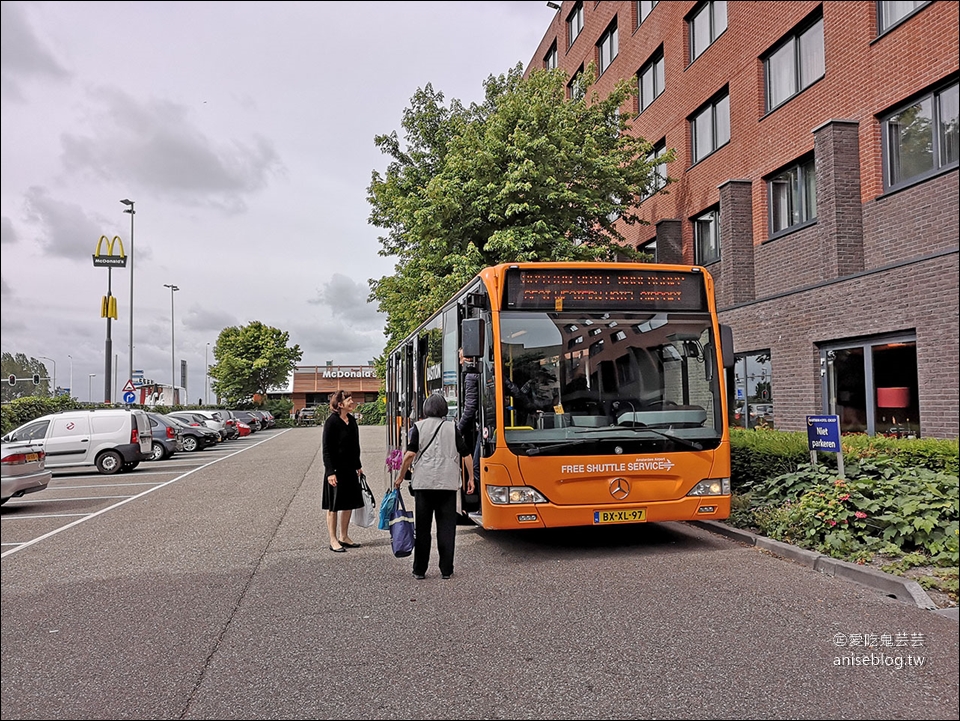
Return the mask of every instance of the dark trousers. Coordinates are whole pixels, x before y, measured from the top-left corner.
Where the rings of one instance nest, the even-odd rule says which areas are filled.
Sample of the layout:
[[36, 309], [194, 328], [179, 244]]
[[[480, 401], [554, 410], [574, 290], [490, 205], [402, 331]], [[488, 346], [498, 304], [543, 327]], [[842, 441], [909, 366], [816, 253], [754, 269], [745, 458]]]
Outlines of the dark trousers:
[[432, 541], [431, 531], [434, 517], [436, 518], [437, 534], [437, 546], [439, 557], [439, 567], [442, 575], [452, 575], [453, 566], [457, 517], [457, 490], [417, 490], [414, 495], [415, 505], [415, 542], [413, 568], [414, 574], [425, 574], [428, 568]]

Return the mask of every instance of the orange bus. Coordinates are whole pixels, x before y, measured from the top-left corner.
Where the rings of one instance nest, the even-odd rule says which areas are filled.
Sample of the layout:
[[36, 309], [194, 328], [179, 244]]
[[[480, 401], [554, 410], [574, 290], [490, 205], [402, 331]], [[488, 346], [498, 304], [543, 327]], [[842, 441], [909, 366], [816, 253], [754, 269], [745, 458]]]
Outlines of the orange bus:
[[388, 451], [403, 449], [411, 423], [417, 421], [428, 394], [443, 394], [455, 418], [464, 393], [458, 350], [475, 359], [480, 379], [479, 425], [480, 470], [474, 494], [461, 493], [461, 511], [484, 529], [514, 529], [727, 518], [730, 512], [730, 459], [725, 372], [734, 365], [731, 329], [718, 323], [712, 278], [703, 267], [635, 263], [551, 262], [506, 264], [485, 268], [388, 354], [385, 379]]

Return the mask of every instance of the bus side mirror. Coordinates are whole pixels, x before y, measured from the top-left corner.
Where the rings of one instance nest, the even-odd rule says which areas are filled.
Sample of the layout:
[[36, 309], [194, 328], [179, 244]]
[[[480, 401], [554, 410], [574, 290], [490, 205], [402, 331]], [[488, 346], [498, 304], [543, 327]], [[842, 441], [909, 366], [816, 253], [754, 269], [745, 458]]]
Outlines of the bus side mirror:
[[723, 367], [727, 369], [733, 368], [735, 364], [734, 347], [733, 332], [731, 327], [724, 324], [720, 324], [720, 342], [722, 354]]
[[462, 321], [461, 328], [461, 346], [465, 357], [477, 358], [483, 356], [484, 336], [484, 321], [480, 318], [467, 318]]

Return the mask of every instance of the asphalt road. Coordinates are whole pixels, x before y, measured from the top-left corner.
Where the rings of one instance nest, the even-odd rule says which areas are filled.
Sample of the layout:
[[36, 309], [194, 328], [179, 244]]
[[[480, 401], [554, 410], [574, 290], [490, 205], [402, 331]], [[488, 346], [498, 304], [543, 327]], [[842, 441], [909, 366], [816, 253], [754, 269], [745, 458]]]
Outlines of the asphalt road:
[[[168, 480], [146, 493], [6, 554], [2, 560], [2, 719], [613, 718], [958, 718], [958, 623], [849, 581], [825, 575], [699, 527], [681, 524], [536, 532], [485, 532], [472, 526], [458, 526], [455, 576], [442, 581], [434, 563], [425, 581], [413, 580], [410, 561], [391, 556], [388, 534], [371, 527], [352, 533], [364, 546], [339, 555], [329, 552], [320, 506], [320, 428], [294, 428]], [[364, 467], [379, 499], [385, 487], [383, 429], [363, 427]], [[52, 510], [39, 504], [47, 489], [27, 509], [2, 507], [4, 542], [18, 533], [15, 516]]]

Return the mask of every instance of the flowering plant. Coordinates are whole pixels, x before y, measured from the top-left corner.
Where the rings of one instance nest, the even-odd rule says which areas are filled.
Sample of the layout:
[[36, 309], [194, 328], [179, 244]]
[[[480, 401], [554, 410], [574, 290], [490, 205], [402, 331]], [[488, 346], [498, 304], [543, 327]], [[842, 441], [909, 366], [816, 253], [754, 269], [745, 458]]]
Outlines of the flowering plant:
[[402, 465], [403, 452], [399, 449], [392, 449], [387, 455], [385, 463], [390, 470], [396, 471], [400, 469]]

